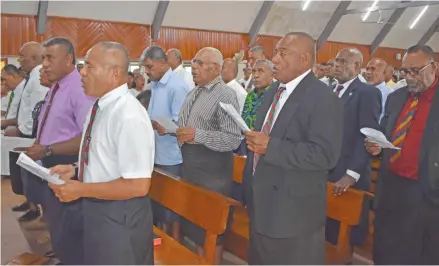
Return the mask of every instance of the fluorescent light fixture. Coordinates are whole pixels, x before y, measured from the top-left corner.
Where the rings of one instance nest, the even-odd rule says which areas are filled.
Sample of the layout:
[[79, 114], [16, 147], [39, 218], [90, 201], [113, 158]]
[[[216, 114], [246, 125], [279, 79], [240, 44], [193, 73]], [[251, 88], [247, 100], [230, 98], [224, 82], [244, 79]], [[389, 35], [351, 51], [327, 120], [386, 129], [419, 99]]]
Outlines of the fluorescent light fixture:
[[366, 21], [366, 20], [369, 16], [371, 12], [372, 9], [378, 4], [379, 0], [375, 0], [372, 5], [364, 16], [363, 15], [362, 21]]
[[425, 6], [413, 22], [410, 26], [410, 29], [413, 29], [416, 25], [427, 10], [429, 6], [427, 6], [429, 5]]
[[311, 1], [312, 0], [306, 0], [303, 6], [302, 10], [305, 11], [308, 7]]

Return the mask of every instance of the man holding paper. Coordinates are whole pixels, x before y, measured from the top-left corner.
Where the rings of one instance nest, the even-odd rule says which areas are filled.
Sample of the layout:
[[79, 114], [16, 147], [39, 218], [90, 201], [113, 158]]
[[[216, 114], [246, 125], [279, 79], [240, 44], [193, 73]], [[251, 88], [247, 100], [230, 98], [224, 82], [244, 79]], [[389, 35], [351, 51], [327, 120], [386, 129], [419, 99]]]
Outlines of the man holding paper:
[[[182, 178], [196, 185], [230, 196], [233, 180], [233, 151], [239, 146], [241, 139], [241, 131], [231, 116], [229, 116], [219, 103], [231, 104], [235, 111], [239, 109], [235, 92], [226, 85], [220, 76], [223, 57], [220, 51], [214, 48], [206, 47], [198, 52], [192, 62], [192, 73], [197, 87], [190, 91], [181, 109], [178, 122], [180, 127], [177, 131], [177, 138], [181, 145], [183, 160]], [[200, 247], [198, 252], [202, 252], [201, 248], [204, 244], [205, 234], [204, 230], [186, 221], [182, 221], [182, 231]], [[216, 263], [220, 263], [221, 251], [219, 246], [216, 253]]]
[[397, 90], [389, 94], [385, 108], [385, 113], [381, 123], [381, 130], [390, 142], [401, 150], [383, 149], [379, 146], [366, 140], [366, 147], [370, 154], [381, 156], [381, 164], [375, 194], [374, 206], [376, 210], [375, 215], [373, 260], [376, 265], [388, 264], [393, 265], [407, 264], [412, 265], [439, 265], [439, 259], [439, 87], [437, 74], [438, 65], [434, 51], [429, 46], [417, 45], [409, 48], [403, 58], [401, 71], [406, 73], [407, 86]]
[[281, 264], [286, 265], [303, 264], [319, 265], [324, 264], [325, 254], [326, 186], [328, 171], [334, 167], [339, 158], [341, 149], [343, 109], [342, 104], [333, 92], [327, 89], [326, 85], [318, 80], [310, 70], [315, 61], [315, 41], [307, 33], [288, 33], [277, 43], [273, 59], [275, 77], [279, 82], [274, 82], [267, 91], [257, 113], [254, 131], [245, 133], [249, 152], [244, 172], [244, 183], [247, 207], [250, 220], [250, 236], [249, 265]]
[[[164, 170], [176, 176], [181, 176], [181, 171], [182, 157], [175, 133], [176, 125], [173, 121], [177, 121], [180, 110], [189, 90], [188, 86], [184, 79], [178, 76], [168, 65], [165, 51], [160, 46], [152, 46], [145, 49], [141, 57], [146, 73], [151, 81], [151, 96], [148, 109], [148, 113], [152, 120], [152, 124], [155, 131], [156, 150], [155, 155], [155, 166]], [[153, 201], [154, 219], [163, 225], [163, 230], [168, 231], [169, 224], [174, 223], [173, 228], [174, 238], [178, 239], [179, 234], [177, 224], [178, 216], [164, 207]]]

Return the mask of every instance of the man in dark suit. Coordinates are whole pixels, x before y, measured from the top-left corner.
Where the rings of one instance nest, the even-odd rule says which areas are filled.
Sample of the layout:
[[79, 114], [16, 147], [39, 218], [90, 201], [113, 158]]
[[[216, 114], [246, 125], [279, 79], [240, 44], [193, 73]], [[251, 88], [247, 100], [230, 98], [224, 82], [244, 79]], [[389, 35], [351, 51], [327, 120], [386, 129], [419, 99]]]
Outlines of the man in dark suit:
[[378, 145], [366, 141], [366, 146], [371, 155], [381, 155], [381, 167], [376, 188], [374, 204], [375, 210], [374, 244], [373, 257], [375, 264], [439, 265], [439, 89], [437, 73], [438, 65], [435, 59], [436, 55], [430, 47], [417, 45], [408, 49], [403, 59], [401, 70], [406, 73], [407, 86], [392, 93], [388, 96], [384, 116], [381, 122], [381, 130], [391, 142], [402, 150], [382, 149]]
[[276, 82], [268, 89], [256, 116], [255, 130], [245, 133], [249, 152], [244, 172], [244, 181], [246, 200], [250, 221], [250, 235], [249, 264], [324, 264], [325, 244], [324, 234], [326, 210], [326, 178], [328, 171], [334, 167], [339, 157], [341, 148], [343, 109], [342, 104], [330, 90], [313, 75], [311, 69], [315, 59], [314, 40], [307, 33], [288, 33], [277, 43], [273, 60]]
[[[360, 72], [363, 59], [361, 52], [354, 48], [347, 48], [340, 51], [335, 58], [334, 73], [335, 77], [338, 81], [338, 85], [333, 88], [335, 93], [340, 99], [344, 106], [344, 117], [343, 140], [341, 156], [335, 168], [331, 170], [328, 176], [328, 180], [335, 183], [333, 193], [339, 195], [346, 191], [350, 186], [360, 190], [368, 191], [370, 187], [371, 175], [371, 157], [367, 152], [364, 146], [364, 136], [359, 130], [365, 127], [379, 129], [379, 118], [381, 111], [381, 92], [376, 88], [360, 81], [358, 75]], [[352, 229], [351, 243], [354, 245], [360, 245], [365, 241], [368, 231], [368, 209], [367, 201], [365, 201], [362, 214], [359, 225]], [[326, 239], [332, 243], [337, 244], [339, 228], [339, 222], [332, 219], [328, 218], [326, 232]]]

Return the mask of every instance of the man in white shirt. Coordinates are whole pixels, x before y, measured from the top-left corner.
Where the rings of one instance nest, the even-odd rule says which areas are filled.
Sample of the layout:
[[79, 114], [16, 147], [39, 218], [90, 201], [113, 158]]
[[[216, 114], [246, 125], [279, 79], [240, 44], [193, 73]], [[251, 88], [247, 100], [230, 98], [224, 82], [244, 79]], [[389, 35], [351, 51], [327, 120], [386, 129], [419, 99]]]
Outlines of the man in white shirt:
[[152, 213], [148, 194], [154, 161], [154, 135], [151, 122], [145, 109], [129, 91], [126, 83], [127, 79], [129, 59], [127, 50], [120, 43], [102, 42], [95, 45], [87, 56], [84, 67], [81, 73], [84, 88], [87, 95], [98, 98], [85, 122], [78, 168], [78, 181], [69, 179], [75, 175], [75, 168], [70, 165], [60, 165], [51, 169], [67, 182], [62, 185], [49, 184], [61, 202], [69, 202], [82, 198], [84, 265], [108, 265], [112, 264], [129, 265], [150, 265], [154, 264], [153, 253]]
[[172, 70], [180, 77], [184, 79], [187, 84], [189, 88], [189, 90], [191, 90], [195, 87], [195, 83], [194, 83], [192, 74], [184, 68], [182, 63], [183, 63], [181, 52], [177, 49], [176, 48], [172, 48], [167, 51], [167, 61]]
[[366, 71], [366, 77], [367, 83], [379, 89], [382, 95], [381, 114], [379, 120], [381, 120], [384, 115], [385, 105], [388, 96], [393, 90], [386, 85], [385, 78], [386, 71], [387, 67], [387, 63], [382, 59], [378, 58], [374, 58], [367, 64]]
[[334, 86], [337, 84], [337, 80], [335, 80], [334, 75], [334, 70], [335, 58], [334, 58], [330, 60], [325, 64], [322, 63], [322, 65], [324, 65], [325, 72], [325, 76], [319, 80], [321, 81], [327, 85], [332, 88]]
[[5, 118], [7, 119], [1, 121], [1, 128], [3, 129], [8, 126], [17, 125], [17, 115], [18, 107], [21, 97], [22, 91], [26, 81], [20, 74], [19, 69], [15, 65], [9, 64], [2, 69], [2, 79], [5, 85], [7, 91], [9, 91], [8, 98], [7, 107], [5, 111]]
[[[261, 46], [255, 46], [251, 48], [250, 48], [248, 52], [248, 67], [252, 69], [254, 65], [255, 62], [260, 59], [265, 59], [264, 48]], [[254, 88], [253, 83], [253, 79], [252, 74], [245, 84], [245, 86], [244, 88], [248, 91], [252, 90]]]
[[236, 93], [237, 98], [239, 106], [239, 110], [237, 110], [241, 115], [247, 94], [247, 92], [236, 80], [236, 79], [238, 72], [238, 65], [236, 61], [232, 59], [228, 58], [230, 59], [225, 59], [223, 63], [221, 75], [224, 82], [228, 86]]
[[7, 128], [5, 132], [5, 136], [17, 136], [29, 138], [32, 138], [33, 122], [32, 113], [37, 103], [44, 100], [49, 88], [45, 87], [40, 84], [40, 75], [39, 71], [42, 66], [41, 64], [43, 60], [42, 55], [43, 49], [40, 43], [34, 42], [28, 42], [22, 46], [20, 53], [19, 62], [23, 71], [29, 72], [29, 78], [22, 91], [21, 99], [18, 105], [17, 122], [17, 126]]

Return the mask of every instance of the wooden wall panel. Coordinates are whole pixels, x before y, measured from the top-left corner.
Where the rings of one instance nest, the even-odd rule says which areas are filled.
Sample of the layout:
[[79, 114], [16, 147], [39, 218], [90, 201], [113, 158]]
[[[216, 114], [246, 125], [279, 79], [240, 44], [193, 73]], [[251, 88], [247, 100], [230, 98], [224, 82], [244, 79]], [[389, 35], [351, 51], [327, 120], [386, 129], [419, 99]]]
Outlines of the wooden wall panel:
[[187, 29], [168, 27], [162, 27], [160, 31], [159, 40], [153, 42], [156, 44], [161, 46], [165, 49], [176, 48], [180, 50], [184, 60], [191, 60], [200, 49], [204, 47], [213, 47], [219, 49], [223, 54], [224, 58], [228, 58], [232, 57], [241, 50], [247, 50], [248, 38], [247, 34], [211, 31], [191, 29]]
[[[27, 42], [32, 41], [41, 42], [51, 37], [68, 37], [74, 45], [78, 56], [82, 57], [98, 41], [113, 41], [122, 43], [127, 48], [132, 59], [138, 59], [144, 49], [148, 46], [150, 38], [149, 25], [71, 18], [49, 17], [46, 27], [47, 31], [42, 37], [36, 34], [36, 16], [1, 14], [1, 55], [6, 56], [17, 56], [22, 45]], [[241, 50], [247, 51], [249, 40], [248, 34], [167, 27], [162, 27], [160, 31], [159, 40], [152, 42], [166, 49], [177, 48], [181, 51], [184, 60], [191, 60], [200, 49], [207, 46], [215, 47], [222, 51], [225, 58], [232, 57]], [[326, 42], [317, 54], [317, 62], [325, 62], [336, 56], [337, 52], [344, 48], [355, 47], [363, 53], [364, 59], [363, 68], [370, 59], [370, 47], [365, 45], [335, 42]], [[379, 47], [372, 57], [380, 57], [396, 67], [400, 67], [402, 61], [396, 60], [396, 53], [404, 54], [404, 50], [392, 48]], [[268, 58], [272, 59], [274, 48], [281, 37], [260, 35], [255, 41], [255, 45], [262, 45], [265, 49]]]

